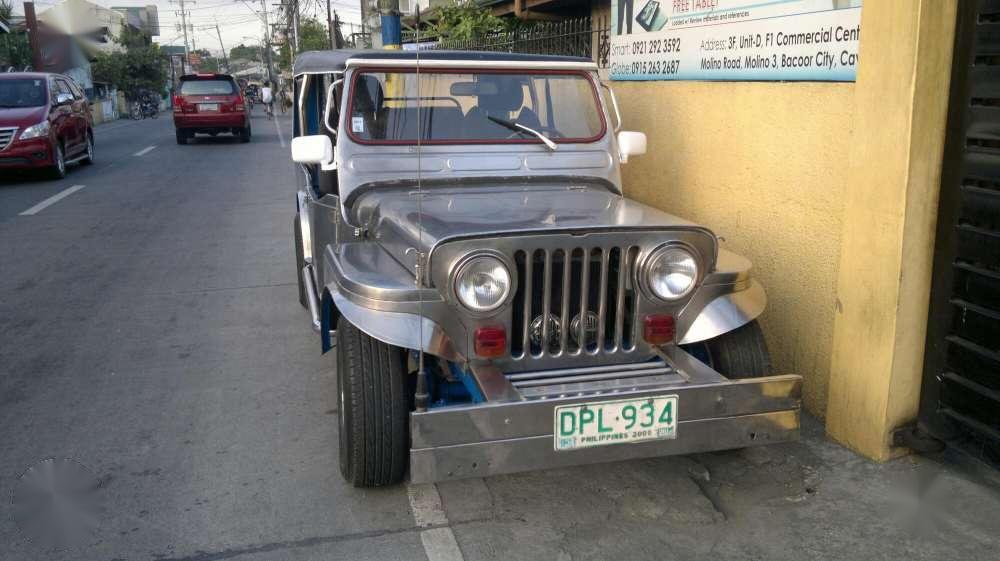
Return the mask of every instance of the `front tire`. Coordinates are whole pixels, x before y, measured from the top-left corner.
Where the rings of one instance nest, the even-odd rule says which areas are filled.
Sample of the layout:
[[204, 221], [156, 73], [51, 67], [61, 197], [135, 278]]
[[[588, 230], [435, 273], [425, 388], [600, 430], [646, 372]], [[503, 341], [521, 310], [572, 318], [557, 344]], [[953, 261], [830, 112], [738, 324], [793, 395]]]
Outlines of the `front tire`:
[[409, 436], [408, 431], [409, 401], [407, 394], [405, 351], [372, 338], [342, 317], [337, 328], [337, 373], [340, 471], [344, 479], [356, 487], [374, 487], [398, 483], [404, 478], [408, 459]]
[[65, 178], [67, 172], [66, 167], [65, 154], [61, 143], [57, 143], [54, 148], [53, 155], [54, 163], [49, 169], [49, 177], [57, 180]]
[[705, 343], [712, 367], [727, 378], [733, 379], [762, 377], [771, 375], [772, 371], [771, 358], [762, 331], [758, 322], [754, 320], [734, 330], [707, 341]]

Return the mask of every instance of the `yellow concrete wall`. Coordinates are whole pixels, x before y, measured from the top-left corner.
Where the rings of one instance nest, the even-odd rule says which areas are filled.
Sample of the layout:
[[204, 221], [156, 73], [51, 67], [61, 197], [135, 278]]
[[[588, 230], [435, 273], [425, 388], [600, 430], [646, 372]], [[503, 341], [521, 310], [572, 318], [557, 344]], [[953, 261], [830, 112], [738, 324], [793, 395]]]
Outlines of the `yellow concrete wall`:
[[865, 4], [862, 14], [861, 66], [857, 77], [856, 120], [870, 125], [856, 129], [850, 154], [838, 292], [841, 309], [836, 320], [827, 429], [831, 437], [868, 456], [880, 460], [891, 458], [890, 431], [916, 418], [920, 390], [928, 302], [957, 4], [935, 0], [882, 0]]
[[648, 137], [648, 154], [634, 158], [623, 168], [626, 195], [709, 227], [726, 240], [722, 246], [751, 258], [755, 275], [765, 286], [770, 300], [762, 321], [777, 372], [804, 375], [804, 403], [812, 413], [823, 416], [827, 400], [848, 157], [853, 126], [854, 84], [848, 83], [656, 82], [612, 82], [623, 112], [624, 130], [644, 131]]

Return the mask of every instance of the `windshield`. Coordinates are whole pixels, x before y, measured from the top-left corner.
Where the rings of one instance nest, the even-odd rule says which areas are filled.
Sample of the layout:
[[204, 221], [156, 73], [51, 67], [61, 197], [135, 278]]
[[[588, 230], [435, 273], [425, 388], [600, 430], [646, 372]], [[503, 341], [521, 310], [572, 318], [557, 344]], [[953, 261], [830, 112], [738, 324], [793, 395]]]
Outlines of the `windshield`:
[[44, 79], [22, 78], [24, 79], [0, 79], [0, 107], [11, 108], [32, 107], [43, 106], [46, 102], [46, 88]]
[[[582, 72], [505, 73], [484, 71], [472, 73], [421, 70], [418, 81], [415, 70], [399, 71], [362, 71], [355, 74], [346, 126], [353, 140], [364, 143], [409, 144], [416, 142], [419, 128], [422, 142], [437, 143], [487, 142], [541, 143], [542, 139], [524, 130], [512, 130], [511, 122], [530, 128], [557, 142], [591, 142], [603, 136], [606, 126], [597, 99], [596, 90], [590, 78]], [[418, 127], [418, 104], [422, 126]]]
[[235, 91], [235, 87], [232, 81], [226, 80], [215, 80], [207, 79], [205, 80], [189, 80], [181, 82], [180, 91], [181, 95], [232, 95]]

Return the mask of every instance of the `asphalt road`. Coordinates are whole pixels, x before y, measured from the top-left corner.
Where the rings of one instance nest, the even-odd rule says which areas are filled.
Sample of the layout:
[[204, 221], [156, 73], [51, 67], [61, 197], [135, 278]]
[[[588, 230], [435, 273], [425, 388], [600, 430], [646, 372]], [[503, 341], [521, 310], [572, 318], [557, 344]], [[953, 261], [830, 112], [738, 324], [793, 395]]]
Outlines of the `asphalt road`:
[[[243, 145], [227, 138], [177, 146], [167, 117], [154, 121], [112, 123], [97, 130], [97, 165], [72, 169], [63, 182], [0, 178], [0, 498], [0, 560], [72, 559], [185, 561], [547, 559], [998, 559], [998, 493], [954, 470], [918, 457], [876, 466], [823, 439], [820, 425], [807, 417], [802, 442], [742, 451], [620, 463], [419, 486], [360, 491], [346, 486], [338, 474], [334, 359], [321, 355], [306, 312], [297, 303], [291, 235], [296, 175], [287, 157], [288, 121], [255, 119], [253, 143]], [[72, 551], [52, 552], [17, 529], [8, 500], [22, 472], [46, 458], [71, 458], [98, 477], [103, 505], [93, 539]], [[923, 499], [916, 499], [907, 482], [932, 481]], [[39, 210], [39, 204], [79, 184], [84, 186]]]

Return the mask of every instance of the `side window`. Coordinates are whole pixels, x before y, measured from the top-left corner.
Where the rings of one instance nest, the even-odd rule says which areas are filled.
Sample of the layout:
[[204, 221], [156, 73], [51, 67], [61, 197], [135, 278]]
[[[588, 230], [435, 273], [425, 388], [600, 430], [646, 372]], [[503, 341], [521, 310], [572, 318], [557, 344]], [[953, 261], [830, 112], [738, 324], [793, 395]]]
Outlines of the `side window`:
[[74, 97], [76, 97], [69, 84], [63, 79], [57, 78], [56, 81], [58, 89], [58, 93], [63, 93], [68, 94]]
[[54, 105], [56, 103], [57, 95], [61, 91], [55, 79], [50, 78], [48, 81], [48, 86], [50, 102]]
[[80, 100], [84, 100], [85, 96], [82, 90], [78, 84], [73, 80], [68, 80], [67, 82], [69, 86], [71, 91], [73, 94], [75, 99]]

